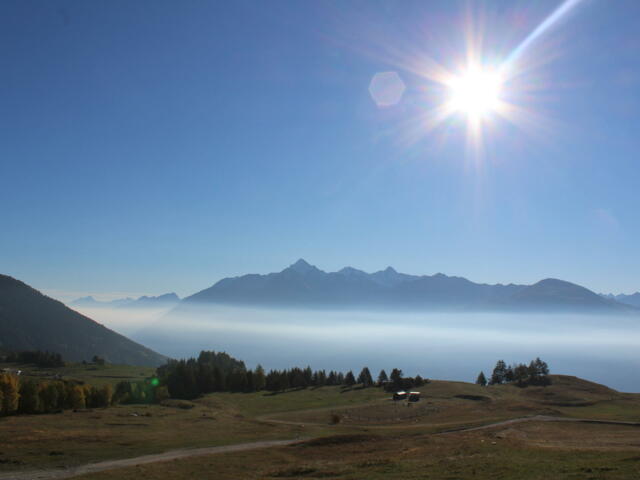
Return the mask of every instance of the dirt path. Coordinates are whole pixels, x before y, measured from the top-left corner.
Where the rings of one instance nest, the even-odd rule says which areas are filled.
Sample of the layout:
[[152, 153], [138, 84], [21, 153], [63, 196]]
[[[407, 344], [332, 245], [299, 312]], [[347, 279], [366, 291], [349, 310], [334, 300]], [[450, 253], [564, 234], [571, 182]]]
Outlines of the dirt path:
[[[371, 430], [389, 430], [401, 428], [446, 427], [444, 429], [431, 434], [438, 435], [483, 430], [525, 422], [533, 421], [550, 422], [571, 422], [616, 425], [640, 427], [640, 422], [633, 422], [609, 420], [585, 419], [581, 418], [559, 417], [540, 415], [529, 416], [497, 421], [481, 425], [473, 426], [464, 425], [451, 428], [446, 428], [447, 424], [419, 423], [372, 425], [357, 424], [351, 425], [355, 428], [360, 427], [365, 427]], [[326, 426], [328, 423], [321, 423], [290, 421], [269, 418], [269, 416], [261, 416], [257, 420], [267, 423], [271, 423], [298, 426]]]
[[235, 452], [286, 445], [297, 443], [306, 439], [292, 439], [286, 440], [264, 441], [223, 446], [192, 449], [173, 450], [158, 454], [154, 454], [125, 459], [111, 460], [58, 470], [38, 470], [19, 472], [10, 472], [0, 473], [0, 480], [41, 480], [64, 479], [80, 475], [131, 466], [135, 466], [196, 456]]
[[488, 424], [474, 427], [461, 427], [438, 432], [437, 435], [475, 431], [488, 429], [532, 421], [547, 422], [563, 422], [586, 423], [640, 427], [640, 423], [634, 422], [607, 420], [588, 419], [564, 417], [559, 417], [539, 415], [523, 417]]
[[[235, 452], [293, 444], [308, 440], [304, 438], [268, 441], [237, 444], [233, 445], [192, 449], [185, 449], [173, 450], [158, 454], [154, 454], [131, 458], [105, 461], [66, 469], [48, 470], [39, 470], [19, 472], [10, 472], [0, 473], [0, 480], [44, 480], [65, 479], [84, 474], [93, 473], [130, 466], [134, 466], [196, 456]], [[640, 427], [640, 423], [634, 422], [558, 417], [538, 415], [534, 416], [516, 418], [473, 427], [461, 427], [439, 432], [433, 435], [441, 435], [476, 431], [512, 425], [519, 423], [535, 421], [546, 422], [564, 422], [587, 423], [630, 426], [635, 427]]]

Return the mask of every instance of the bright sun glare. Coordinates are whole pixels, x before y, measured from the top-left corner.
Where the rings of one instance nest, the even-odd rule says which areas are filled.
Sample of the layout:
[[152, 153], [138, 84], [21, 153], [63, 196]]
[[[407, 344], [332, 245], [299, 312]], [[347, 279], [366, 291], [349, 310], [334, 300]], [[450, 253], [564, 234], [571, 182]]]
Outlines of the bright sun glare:
[[497, 110], [500, 105], [500, 97], [502, 84], [502, 80], [499, 74], [494, 72], [477, 68], [472, 68], [461, 75], [453, 78], [448, 84], [450, 92], [449, 107], [454, 111], [463, 113], [472, 118], [479, 118]]

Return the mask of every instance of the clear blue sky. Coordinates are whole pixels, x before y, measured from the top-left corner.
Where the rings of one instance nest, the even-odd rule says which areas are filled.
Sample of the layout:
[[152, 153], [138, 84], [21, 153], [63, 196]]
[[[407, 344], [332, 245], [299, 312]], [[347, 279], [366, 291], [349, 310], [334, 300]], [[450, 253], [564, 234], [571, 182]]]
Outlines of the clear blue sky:
[[[301, 257], [328, 271], [349, 265], [372, 272], [390, 265], [408, 273], [448, 273], [483, 282], [533, 282], [546, 277], [566, 278], [598, 291], [629, 292], [640, 290], [640, 155], [640, 1], [584, 0], [525, 52], [518, 62], [525, 68], [512, 101], [531, 113], [530, 122], [491, 121], [483, 155], [469, 153], [464, 119], [453, 117], [433, 131], [422, 130], [415, 117], [437, 106], [437, 88], [414, 70], [430, 57], [452, 70], [465, 57], [465, 25], [484, 31], [484, 58], [499, 62], [561, 4], [557, 1], [483, 2], [265, 1], [2, 1], [0, 10], [0, 270], [62, 298], [84, 293], [155, 294], [171, 291], [188, 295], [226, 276], [279, 270]], [[399, 104], [380, 109], [367, 90], [375, 73], [395, 70], [408, 88]]]

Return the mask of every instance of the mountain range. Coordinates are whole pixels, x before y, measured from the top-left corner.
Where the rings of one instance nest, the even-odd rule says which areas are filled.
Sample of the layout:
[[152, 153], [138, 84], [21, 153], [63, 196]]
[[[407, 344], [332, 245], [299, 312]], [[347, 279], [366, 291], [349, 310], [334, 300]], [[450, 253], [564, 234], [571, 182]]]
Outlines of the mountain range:
[[423, 310], [496, 311], [553, 311], [576, 312], [608, 312], [619, 313], [640, 311], [631, 306], [610, 298], [606, 298], [578, 285], [558, 279], [544, 279], [532, 285], [500, 284], [479, 284], [461, 277], [449, 276], [440, 273], [433, 275], [411, 275], [398, 272], [391, 267], [370, 274], [351, 267], [346, 267], [336, 272], [325, 272], [301, 259], [280, 272], [263, 275], [251, 274], [221, 280], [212, 286], [184, 299], [180, 306], [212, 303], [251, 306], [332, 308], [381, 308]]
[[640, 292], [638, 292], [629, 295], [623, 294], [616, 295], [612, 294], [602, 294], [602, 296], [608, 299], [617, 301], [617, 302], [636, 307], [640, 309]]
[[170, 307], [175, 305], [181, 301], [178, 295], [172, 292], [158, 296], [142, 296], [136, 299], [127, 297], [128, 298], [117, 299], [109, 301], [100, 301], [91, 296], [82, 297], [72, 301], [68, 304], [73, 307], [86, 308], [151, 308]]
[[65, 360], [74, 361], [91, 360], [95, 354], [111, 363], [156, 366], [165, 362], [167, 358], [109, 329], [87, 317], [69, 308], [62, 303], [46, 296], [22, 282], [6, 275], [0, 275], [0, 350], [13, 351], [22, 351], [43, 350], [60, 353]]

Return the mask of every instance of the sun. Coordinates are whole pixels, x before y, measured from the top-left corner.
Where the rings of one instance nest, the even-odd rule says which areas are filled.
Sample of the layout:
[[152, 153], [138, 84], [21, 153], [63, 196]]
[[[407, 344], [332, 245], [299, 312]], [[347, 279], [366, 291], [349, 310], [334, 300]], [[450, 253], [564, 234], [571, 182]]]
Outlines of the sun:
[[460, 112], [473, 119], [479, 119], [499, 110], [501, 103], [500, 99], [503, 81], [500, 75], [496, 72], [479, 68], [470, 68], [462, 74], [458, 76], [454, 76], [447, 84], [449, 94], [448, 107], [454, 112]]

